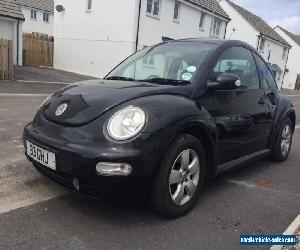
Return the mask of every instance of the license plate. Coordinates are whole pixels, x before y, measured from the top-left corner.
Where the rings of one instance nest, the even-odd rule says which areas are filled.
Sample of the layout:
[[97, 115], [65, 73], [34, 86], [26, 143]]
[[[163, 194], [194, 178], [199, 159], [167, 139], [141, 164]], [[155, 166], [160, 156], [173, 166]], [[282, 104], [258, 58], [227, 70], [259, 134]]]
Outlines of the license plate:
[[56, 163], [55, 154], [40, 147], [34, 144], [29, 141], [26, 141], [27, 151], [27, 155], [34, 160], [49, 168], [53, 170], [56, 170]]

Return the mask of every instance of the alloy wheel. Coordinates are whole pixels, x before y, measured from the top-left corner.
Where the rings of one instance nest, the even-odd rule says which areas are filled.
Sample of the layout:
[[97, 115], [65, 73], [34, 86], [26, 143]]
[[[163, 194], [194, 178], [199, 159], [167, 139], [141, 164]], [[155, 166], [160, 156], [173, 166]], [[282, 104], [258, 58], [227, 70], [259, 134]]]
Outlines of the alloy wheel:
[[283, 156], [286, 156], [288, 154], [291, 144], [291, 136], [292, 138], [291, 128], [289, 124], [286, 124], [282, 132], [281, 141], [281, 154], [282, 152]]
[[169, 179], [169, 191], [172, 199], [175, 204], [179, 205], [183, 205], [187, 203], [193, 196], [199, 183], [200, 165], [199, 158], [197, 154], [194, 150], [190, 149], [186, 149], [178, 155], [172, 167]]

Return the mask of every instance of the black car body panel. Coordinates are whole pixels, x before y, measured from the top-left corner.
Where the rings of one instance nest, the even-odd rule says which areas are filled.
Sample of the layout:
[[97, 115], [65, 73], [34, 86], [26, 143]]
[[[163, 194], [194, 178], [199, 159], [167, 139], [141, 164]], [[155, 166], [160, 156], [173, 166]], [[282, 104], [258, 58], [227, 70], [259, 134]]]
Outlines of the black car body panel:
[[[76, 177], [80, 180], [82, 192], [98, 196], [112, 196], [144, 198], [149, 190], [161, 161], [169, 147], [179, 134], [189, 133], [199, 138], [202, 142], [207, 154], [208, 172], [210, 176], [214, 176], [222, 171], [267, 153], [273, 144], [275, 136], [284, 118], [290, 115], [295, 122], [295, 112], [291, 101], [274, 90], [268, 90], [260, 88], [255, 90], [236, 89], [230, 90], [210, 90], [207, 85], [209, 75], [217, 60], [226, 49], [234, 46], [245, 48], [252, 53], [256, 53], [254, 49], [242, 42], [221, 40], [203, 40], [199, 39], [199, 47], [203, 41], [215, 43], [216, 48], [208, 53], [204, 59], [203, 64], [189, 84], [177, 86], [171, 84], [161, 85], [153, 83], [134, 81], [101, 80], [89, 81], [71, 85], [55, 93], [38, 111], [33, 122], [28, 124], [24, 130], [24, 141], [25, 149], [27, 140], [51, 152], [56, 153], [57, 159], [57, 171], [51, 170], [34, 161], [34, 165], [45, 174], [66, 186], [73, 188], [72, 180]], [[112, 138], [107, 131], [107, 125], [111, 116], [118, 111], [128, 106], [136, 106], [145, 111], [147, 121], [142, 131], [130, 139], [123, 141], [118, 141]], [[109, 176], [100, 176], [95, 169], [98, 162], [121, 162], [130, 164], [132, 168], [132, 175], [115, 177]], [[59, 116], [55, 115], [57, 107], [63, 103], [68, 103], [69, 111]]]
[[280, 94], [279, 93], [276, 107], [276, 111], [274, 111], [274, 120], [272, 125], [270, 126], [272, 127], [270, 131], [269, 144], [267, 145], [271, 148], [274, 143], [275, 138], [279, 131], [281, 123], [283, 122], [286, 117], [288, 117], [292, 120], [293, 124], [293, 128], [292, 126], [293, 132], [295, 128], [296, 115], [294, 106], [291, 100], [285, 96]]
[[[54, 94], [44, 107], [44, 116], [52, 122], [68, 126], [81, 126], [95, 119], [107, 111], [114, 107], [131, 100], [137, 98], [144, 96], [164, 93], [173, 94], [179, 93], [182, 95], [190, 96], [193, 89], [189, 86], [183, 86], [157, 85], [149, 83], [129, 82], [123, 82], [103, 80], [93, 80], [80, 83], [81, 84], [74, 84], [63, 89]], [[70, 106], [71, 111], [60, 116], [55, 116], [55, 109], [62, 103], [66, 103]]]

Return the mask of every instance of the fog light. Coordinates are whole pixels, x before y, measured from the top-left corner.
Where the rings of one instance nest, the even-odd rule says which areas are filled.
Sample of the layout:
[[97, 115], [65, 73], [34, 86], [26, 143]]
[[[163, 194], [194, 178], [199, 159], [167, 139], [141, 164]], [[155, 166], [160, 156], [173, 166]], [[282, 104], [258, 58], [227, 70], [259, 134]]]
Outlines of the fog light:
[[107, 163], [101, 162], [96, 165], [96, 170], [99, 175], [110, 176], [126, 176], [130, 174], [132, 170], [132, 169], [131, 165], [124, 163]]

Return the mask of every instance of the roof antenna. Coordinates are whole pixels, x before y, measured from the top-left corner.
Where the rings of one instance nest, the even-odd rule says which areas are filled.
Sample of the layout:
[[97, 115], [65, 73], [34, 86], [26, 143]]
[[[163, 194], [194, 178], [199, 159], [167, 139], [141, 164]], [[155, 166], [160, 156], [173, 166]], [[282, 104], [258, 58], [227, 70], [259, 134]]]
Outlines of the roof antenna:
[[228, 39], [229, 40], [230, 40], [233, 34], [236, 30], [233, 26], [231, 34]]

